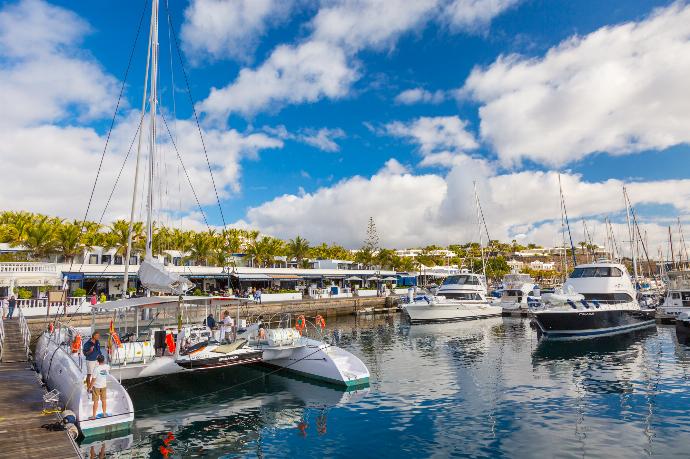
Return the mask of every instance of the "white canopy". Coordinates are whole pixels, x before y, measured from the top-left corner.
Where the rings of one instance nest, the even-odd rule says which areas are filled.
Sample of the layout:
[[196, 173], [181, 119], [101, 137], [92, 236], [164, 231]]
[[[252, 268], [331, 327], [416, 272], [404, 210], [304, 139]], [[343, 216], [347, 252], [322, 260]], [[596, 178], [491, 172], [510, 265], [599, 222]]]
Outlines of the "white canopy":
[[397, 278], [392, 276], [390, 276], [383, 279], [385, 281], [397, 281]]
[[155, 292], [168, 293], [175, 295], [180, 295], [185, 293], [193, 286], [192, 282], [176, 273], [169, 272], [162, 263], [148, 257], [142, 263], [138, 272], [138, 276], [141, 283], [148, 289]]
[[355, 276], [351, 276], [345, 279], [347, 281], [362, 281], [363, 279], [359, 277]]
[[377, 281], [382, 280], [378, 277], [374, 276], [367, 278], [367, 281]]

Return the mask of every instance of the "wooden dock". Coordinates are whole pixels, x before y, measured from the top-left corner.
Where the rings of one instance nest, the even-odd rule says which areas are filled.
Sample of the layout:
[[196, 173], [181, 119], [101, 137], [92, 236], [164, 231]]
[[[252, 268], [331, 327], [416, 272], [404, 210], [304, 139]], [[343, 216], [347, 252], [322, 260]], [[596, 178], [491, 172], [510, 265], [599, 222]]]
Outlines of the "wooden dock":
[[41, 385], [36, 372], [31, 368], [20, 330], [19, 319], [4, 320], [5, 332], [0, 370], [0, 441], [0, 457], [25, 458], [82, 458], [78, 448], [65, 431], [52, 431], [42, 426], [57, 422], [56, 414], [43, 415], [43, 396], [45, 391]]

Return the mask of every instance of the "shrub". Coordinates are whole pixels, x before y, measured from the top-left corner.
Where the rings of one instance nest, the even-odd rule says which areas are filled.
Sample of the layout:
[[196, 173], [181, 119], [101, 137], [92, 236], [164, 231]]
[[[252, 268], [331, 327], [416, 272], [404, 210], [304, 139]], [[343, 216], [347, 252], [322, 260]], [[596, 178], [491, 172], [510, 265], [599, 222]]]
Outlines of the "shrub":
[[81, 288], [74, 289], [73, 296], [78, 297], [85, 297], [87, 293], [85, 289]]
[[20, 288], [18, 289], [17, 290], [17, 297], [20, 299], [29, 299], [33, 297], [33, 295], [31, 291], [27, 289]]

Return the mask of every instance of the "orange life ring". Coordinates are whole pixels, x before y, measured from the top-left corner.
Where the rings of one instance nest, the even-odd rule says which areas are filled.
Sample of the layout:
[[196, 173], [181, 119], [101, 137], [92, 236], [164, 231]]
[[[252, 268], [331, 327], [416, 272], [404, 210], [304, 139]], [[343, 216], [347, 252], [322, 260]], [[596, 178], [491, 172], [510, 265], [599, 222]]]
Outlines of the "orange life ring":
[[317, 315], [315, 318], [315, 322], [317, 326], [319, 326], [322, 330], [325, 329], [326, 325], [325, 319], [320, 315]]
[[78, 353], [81, 349], [82, 344], [82, 340], [81, 335], [77, 334], [77, 335], [72, 343], [71, 348], [71, 352], [74, 353]]
[[113, 341], [117, 347], [122, 347], [122, 344], [117, 332], [113, 331], [111, 335]]
[[301, 335], [302, 331], [307, 327], [305, 316], [304, 315], [300, 315], [297, 319], [295, 324], [295, 328], [300, 332]]

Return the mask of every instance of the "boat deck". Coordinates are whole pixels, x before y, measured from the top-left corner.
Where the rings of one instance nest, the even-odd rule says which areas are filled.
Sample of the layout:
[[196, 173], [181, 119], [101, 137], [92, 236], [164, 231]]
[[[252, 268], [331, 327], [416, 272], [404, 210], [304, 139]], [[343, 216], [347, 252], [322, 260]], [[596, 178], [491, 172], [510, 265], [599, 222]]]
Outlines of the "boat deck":
[[82, 458], [81, 454], [74, 443], [65, 431], [52, 431], [41, 426], [57, 422], [56, 415], [43, 415], [43, 396], [45, 392], [35, 372], [28, 361], [21, 334], [18, 319], [4, 320], [5, 337], [0, 365], [0, 405], [2, 409], [0, 416], [0, 454], [4, 457], [18, 457]]

